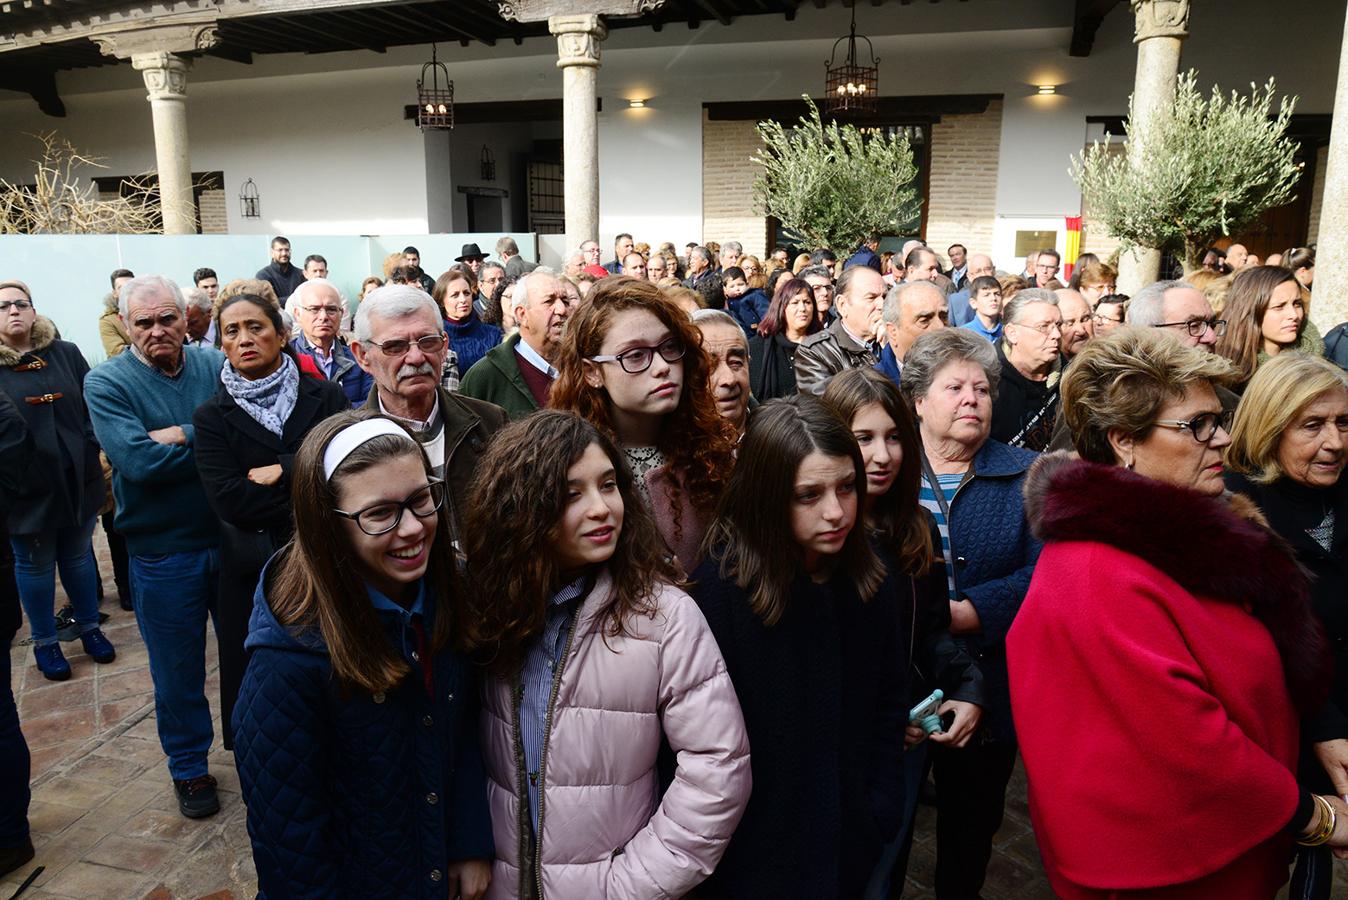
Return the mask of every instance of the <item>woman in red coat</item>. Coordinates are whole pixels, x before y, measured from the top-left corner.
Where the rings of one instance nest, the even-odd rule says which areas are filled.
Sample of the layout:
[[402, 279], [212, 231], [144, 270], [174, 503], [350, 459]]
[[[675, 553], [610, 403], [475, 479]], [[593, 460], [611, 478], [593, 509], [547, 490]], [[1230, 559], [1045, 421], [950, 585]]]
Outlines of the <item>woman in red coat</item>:
[[1315, 797], [1297, 787], [1298, 716], [1319, 708], [1330, 684], [1327, 645], [1308, 603], [1306, 581], [1282, 541], [1259, 522], [1253, 507], [1223, 500], [1222, 457], [1230, 421], [1212, 388], [1233, 374], [1223, 359], [1184, 346], [1159, 330], [1124, 328], [1084, 348], [1063, 380], [1063, 411], [1082, 461], [1054, 455], [1037, 463], [1027, 486], [1027, 515], [1045, 545], [1024, 604], [1007, 639], [1012, 706], [1029, 780], [1031, 814], [1050, 884], [1062, 898], [1155, 897], [1269, 898], [1285, 883], [1293, 839], [1348, 846], [1348, 808], [1339, 797]]

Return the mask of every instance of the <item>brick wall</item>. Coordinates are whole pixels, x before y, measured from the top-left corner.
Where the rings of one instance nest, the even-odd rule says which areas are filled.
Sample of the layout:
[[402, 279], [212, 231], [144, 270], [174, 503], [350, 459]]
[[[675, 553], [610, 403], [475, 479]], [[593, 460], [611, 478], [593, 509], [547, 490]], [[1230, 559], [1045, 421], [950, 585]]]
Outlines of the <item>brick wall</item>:
[[754, 121], [711, 121], [704, 110], [702, 130], [703, 188], [702, 205], [703, 213], [702, 240], [723, 243], [728, 240], [738, 240], [743, 244], [745, 253], [761, 258], [766, 254], [767, 220], [756, 207], [753, 197], [753, 184], [758, 167], [748, 160], [760, 147]]
[[972, 252], [990, 253], [993, 239], [1002, 113], [1002, 100], [993, 100], [982, 114], [946, 115], [931, 130], [929, 195], [926, 240], [945, 259], [945, 249], [954, 242], [962, 243]]
[[1327, 165], [1328, 146], [1323, 146], [1317, 151], [1309, 215], [1308, 234], [1307, 243], [1317, 243], [1320, 223]]
[[[1111, 234], [1103, 223], [1093, 212], [1090, 206], [1083, 197], [1083, 216], [1081, 246], [1081, 251], [1095, 253], [1103, 260], [1109, 261], [1120, 247], [1120, 240]], [[1126, 145], [1118, 142], [1109, 144], [1109, 154], [1114, 155], [1126, 154]]]
[[204, 190], [200, 196], [199, 212], [201, 224], [201, 234], [228, 234], [228, 221], [227, 198], [224, 190], [220, 189]]

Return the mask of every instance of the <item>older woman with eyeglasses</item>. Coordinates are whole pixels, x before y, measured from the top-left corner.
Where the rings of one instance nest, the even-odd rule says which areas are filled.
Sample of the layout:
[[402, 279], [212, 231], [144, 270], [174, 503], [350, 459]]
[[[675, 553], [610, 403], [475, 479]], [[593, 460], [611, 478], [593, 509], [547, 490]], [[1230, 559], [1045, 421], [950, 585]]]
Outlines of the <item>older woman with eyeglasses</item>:
[[[1300, 563], [1311, 573], [1311, 601], [1332, 642], [1335, 675], [1329, 705], [1302, 725], [1301, 781], [1315, 791], [1348, 795], [1348, 686], [1348, 481], [1341, 477], [1348, 458], [1348, 374], [1325, 359], [1292, 353], [1276, 356], [1255, 373], [1239, 406], [1227, 455], [1226, 487], [1255, 501], [1273, 529], [1288, 542]], [[1291, 897], [1328, 897], [1332, 876], [1326, 851], [1313, 849], [1302, 850]], [[1302, 890], [1298, 881], [1310, 882], [1311, 890]]]
[[1026, 288], [1003, 302], [1002, 310], [1003, 338], [996, 347], [1001, 369], [1001, 387], [993, 410], [991, 435], [996, 440], [1038, 452], [1046, 449], [1050, 441], [1058, 406], [1059, 353], [1062, 341], [1062, 319], [1058, 298], [1052, 291], [1042, 288]]
[[936, 518], [949, 571], [950, 633], [977, 659], [984, 676], [986, 703], [982, 729], [967, 747], [942, 746], [932, 750], [938, 794], [936, 888], [937, 896], [974, 897], [982, 889], [994, 836], [1002, 822], [1006, 788], [1014, 769], [1017, 751], [1006, 678], [1004, 641], [1027, 590], [1040, 548], [1025, 520], [1022, 493], [1025, 475], [1037, 455], [989, 437], [1001, 378], [997, 354], [988, 340], [964, 328], [944, 328], [923, 333], [905, 353], [901, 388], [917, 413], [922, 449], [921, 505]]
[[0, 388], [19, 410], [35, 442], [35, 454], [6, 520], [21, 600], [29, 622], [36, 664], [47, 680], [69, 680], [72, 671], [60, 648], [54, 616], [56, 572], [71, 602], [85, 653], [98, 663], [109, 663], [115, 658], [115, 649], [101, 631], [98, 606], [98, 575], [92, 554], [91, 537], [105, 493], [98, 447], [84, 399], [83, 382], [89, 368], [77, 345], [57, 339], [54, 323], [37, 313], [31, 292], [21, 281], [0, 281]]
[[1111, 293], [1100, 297], [1096, 303], [1092, 317], [1096, 336], [1104, 336], [1123, 324], [1125, 320], [1126, 306], [1129, 300], [1128, 295]]
[[1031, 815], [1050, 886], [1059, 897], [1271, 897], [1286, 880], [1291, 842], [1348, 848], [1348, 807], [1339, 796], [1313, 795], [1297, 786], [1298, 717], [1322, 708], [1331, 674], [1327, 644], [1309, 603], [1307, 581], [1283, 542], [1259, 522], [1251, 504], [1224, 499], [1222, 451], [1232, 442], [1215, 386], [1235, 376], [1229, 362], [1146, 328], [1121, 328], [1085, 347], [1062, 380], [1063, 408], [1080, 460], [1053, 454], [1034, 466], [1026, 487], [1026, 509], [1037, 536], [1045, 542], [1028, 594], [1006, 641], [1012, 708], [1029, 781]]

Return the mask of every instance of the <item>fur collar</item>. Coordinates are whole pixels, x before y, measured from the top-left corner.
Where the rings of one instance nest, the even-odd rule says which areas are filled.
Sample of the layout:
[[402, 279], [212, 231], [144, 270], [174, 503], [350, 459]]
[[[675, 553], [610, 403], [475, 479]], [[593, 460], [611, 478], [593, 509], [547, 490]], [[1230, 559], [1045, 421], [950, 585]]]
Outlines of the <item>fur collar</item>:
[[1329, 655], [1325, 636], [1310, 607], [1308, 578], [1284, 540], [1269, 529], [1253, 503], [1244, 497], [1211, 498], [1116, 467], [1084, 462], [1062, 452], [1043, 456], [1031, 469], [1025, 485], [1026, 515], [1036, 535], [1045, 541], [1092, 541], [1111, 545], [1154, 566], [1196, 597], [1242, 605], [1266, 625], [1278, 646], [1294, 701], [1302, 712], [1319, 707], [1329, 686]]
[[119, 303], [118, 294], [111, 292], [104, 297], [104, 315], [119, 315]]
[[[46, 317], [38, 315], [35, 320], [31, 331], [34, 347], [32, 352], [36, 353], [47, 348], [56, 338], [56, 330], [54, 324]], [[0, 367], [9, 367], [20, 363], [24, 355], [0, 342]]]

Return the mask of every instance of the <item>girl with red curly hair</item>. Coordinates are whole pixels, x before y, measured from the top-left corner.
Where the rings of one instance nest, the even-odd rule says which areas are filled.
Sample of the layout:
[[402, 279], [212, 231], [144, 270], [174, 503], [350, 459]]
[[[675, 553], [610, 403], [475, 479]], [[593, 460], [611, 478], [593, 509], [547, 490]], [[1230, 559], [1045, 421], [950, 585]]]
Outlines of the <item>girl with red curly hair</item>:
[[571, 315], [556, 364], [560, 373], [552, 388], [550, 408], [573, 411], [610, 436], [619, 444], [667, 545], [687, 572], [698, 565], [702, 539], [734, 464], [734, 433], [715, 407], [709, 387], [710, 361], [701, 347], [700, 333], [684, 312], [663, 296], [655, 285], [629, 277], [604, 279]]

